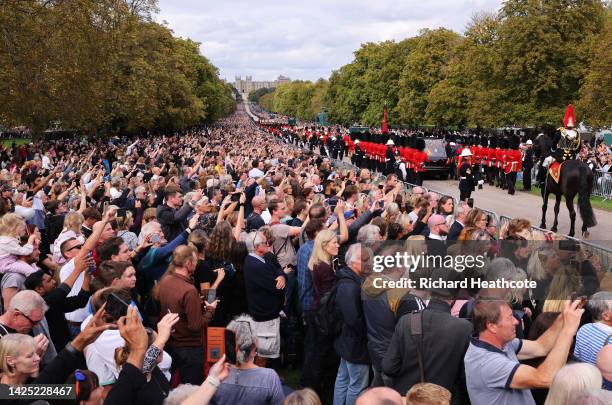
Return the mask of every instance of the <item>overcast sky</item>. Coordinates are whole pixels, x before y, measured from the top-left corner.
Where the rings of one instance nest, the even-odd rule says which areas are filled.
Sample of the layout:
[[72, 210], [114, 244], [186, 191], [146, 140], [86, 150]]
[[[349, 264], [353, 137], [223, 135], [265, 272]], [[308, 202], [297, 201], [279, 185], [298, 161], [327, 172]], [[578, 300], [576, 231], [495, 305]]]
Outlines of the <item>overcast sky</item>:
[[233, 83], [235, 75], [252, 75], [254, 80], [274, 80], [280, 73], [293, 79], [315, 80], [321, 77], [328, 78], [333, 70], [353, 60], [353, 53], [363, 42], [375, 42], [393, 39], [398, 40], [417, 35], [419, 29], [445, 27], [462, 33], [474, 13], [482, 11], [494, 12], [500, 7], [502, 0], [334, 0], [268, 1], [246, 0], [159, 0], [160, 13], [155, 18], [160, 22], [165, 20], [176, 35], [190, 38], [201, 43], [200, 51], [219, 68], [221, 77]]

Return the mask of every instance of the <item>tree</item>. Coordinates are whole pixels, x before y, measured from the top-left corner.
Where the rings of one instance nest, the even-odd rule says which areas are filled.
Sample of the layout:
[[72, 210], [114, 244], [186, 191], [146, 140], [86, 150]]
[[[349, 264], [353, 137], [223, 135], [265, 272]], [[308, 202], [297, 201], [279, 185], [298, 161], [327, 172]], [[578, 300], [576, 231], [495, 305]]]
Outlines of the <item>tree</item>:
[[499, 48], [507, 98], [506, 119], [508, 123], [526, 124], [547, 123], [560, 124], [565, 106], [569, 103], [577, 100], [581, 81], [585, 75], [591, 58], [589, 45], [603, 26], [603, 5], [601, 1], [563, 0], [507, 0], [500, 11]]
[[604, 28], [598, 37], [593, 41], [592, 48], [592, 58], [580, 90], [580, 99], [577, 105], [577, 111], [580, 113], [578, 119], [581, 120], [580, 116], [591, 125], [602, 127], [610, 124], [612, 113], [612, 76], [611, 72], [612, 60], [612, 28], [612, 9], [608, 8], [606, 12]]
[[85, 128], [135, 131], [156, 128], [180, 128], [206, 122], [212, 122], [234, 110], [235, 104], [230, 88], [219, 79], [217, 69], [199, 53], [199, 43], [178, 38], [165, 26], [153, 22], [152, 14], [158, 9], [156, 0], [79, 0], [65, 1], [5, 0], [0, 6], [0, 120], [4, 126], [26, 125], [39, 134], [54, 121], [60, 121], [63, 128]]
[[444, 68], [453, 55], [456, 48], [461, 42], [461, 36], [451, 31], [442, 28], [435, 30], [422, 30], [413, 49], [406, 58], [406, 62], [400, 78], [399, 97], [397, 111], [401, 122], [412, 125], [418, 125], [426, 122], [427, 99], [433, 87], [444, 78]]
[[262, 88], [250, 92], [248, 96], [249, 101], [254, 103], [258, 103], [259, 99], [264, 95], [270, 93], [271, 93], [275, 90], [272, 88]]

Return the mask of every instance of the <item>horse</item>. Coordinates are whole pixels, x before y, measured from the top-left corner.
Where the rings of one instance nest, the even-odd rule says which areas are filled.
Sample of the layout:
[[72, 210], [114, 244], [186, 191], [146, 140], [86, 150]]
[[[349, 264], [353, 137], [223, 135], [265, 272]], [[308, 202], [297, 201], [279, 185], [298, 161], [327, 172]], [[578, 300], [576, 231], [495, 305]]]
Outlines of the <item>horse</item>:
[[[597, 224], [593, 210], [590, 201], [590, 196], [594, 179], [593, 171], [582, 161], [572, 159], [564, 162], [562, 166], [558, 183], [554, 181], [550, 174], [547, 171], [544, 186], [540, 188], [543, 201], [541, 222], [540, 227], [546, 230], [546, 214], [548, 202], [548, 198], [551, 193], [555, 195], [556, 199], [554, 209], [554, 221], [551, 231], [556, 232], [558, 225], [558, 216], [561, 200], [561, 196], [565, 196], [565, 200], [570, 216], [571, 222], [569, 236], [573, 237], [575, 233], [575, 224], [576, 214], [573, 203], [575, 195], [578, 194], [578, 205], [580, 214], [582, 221], [582, 236], [588, 238], [589, 235], [588, 228], [593, 227]], [[550, 150], [552, 143], [552, 139], [547, 135], [541, 134], [535, 139], [534, 146], [534, 154], [542, 161], [546, 154]], [[539, 164], [540, 170], [548, 170]]]

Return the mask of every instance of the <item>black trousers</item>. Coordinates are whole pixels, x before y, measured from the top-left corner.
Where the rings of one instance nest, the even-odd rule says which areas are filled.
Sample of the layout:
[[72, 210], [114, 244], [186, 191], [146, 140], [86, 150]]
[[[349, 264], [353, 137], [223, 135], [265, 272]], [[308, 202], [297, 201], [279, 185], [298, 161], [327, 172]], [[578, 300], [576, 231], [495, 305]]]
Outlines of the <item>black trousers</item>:
[[523, 170], [523, 189], [528, 192], [531, 188], [531, 172], [532, 168], [530, 167], [524, 167]]
[[195, 385], [201, 385], [204, 380], [204, 371], [205, 355], [203, 346], [191, 347], [173, 347], [167, 346], [167, 351], [172, 357], [172, 372], [178, 368], [181, 382], [183, 384], [189, 383]]
[[313, 324], [314, 346], [315, 351], [311, 368], [311, 386], [318, 394], [323, 404], [331, 404], [333, 400], [335, 380], [338, 372], [340, 360], [334, 348], [334, 338], [328, 336], [322, 335], [319, 329]]
[[416, 172], [415, 175], [414, 184], [419, 185], [417, 186], [422, 186], [423, 180], [423, 172]]
[[315, 312], [310, 310], [304, 312], [304, 318], [306, 333], [304, 338], [303, 365], [300, 380], [300, 387], [314, 387], [314, 379], [312, 373], [313, 369], [313, 365], [316, 359], [315, 358], [317, 350], [316, 347], [316, 328], [314, 318]]
[[515, 194], [515, 185], [517, 176], [517, 172], [511, 172], [505, 175], [508, 190], [508, 194], [512, 195]]
[[460, 188], [460, 201], [465, 201], [471, 197], [472, 190], [461, 190]]

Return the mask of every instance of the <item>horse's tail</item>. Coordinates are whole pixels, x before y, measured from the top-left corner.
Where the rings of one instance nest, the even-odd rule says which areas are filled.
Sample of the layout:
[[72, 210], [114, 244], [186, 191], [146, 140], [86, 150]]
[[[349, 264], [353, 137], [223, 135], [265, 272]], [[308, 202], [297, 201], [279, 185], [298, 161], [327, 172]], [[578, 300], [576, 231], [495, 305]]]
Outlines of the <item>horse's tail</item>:
[[596, 226], [597, 222], [590, 202], [590, 196], [593, 185], [593, 174], [589, 167], [583, 164], [579, 166], [580, 177], [578, 201], [579, 212], [584, 226], [588, 228]]

